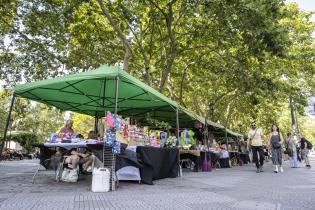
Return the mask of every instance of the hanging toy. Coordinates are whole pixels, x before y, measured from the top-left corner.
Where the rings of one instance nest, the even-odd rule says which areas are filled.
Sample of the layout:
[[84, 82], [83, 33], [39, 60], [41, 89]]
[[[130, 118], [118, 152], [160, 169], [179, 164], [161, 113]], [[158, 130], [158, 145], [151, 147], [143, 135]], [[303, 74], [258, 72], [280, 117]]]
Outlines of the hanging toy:
[[189, 144], [190, 142], [190, 137], [188, 132], [187, 129], [184, 129], [184, 139], [185, 145]]
[[115, 124], [114, 125], [115, 129], [119, 129], [120, 119], [118, 115], [114, 115], [114, 122]]
[[115, 120], [111, 113], [108, 111], [106, 115], [106, 119], [108, 124], [110, 128], [114, 128], [115, 126]]
[[113, 145], [113, 146], [112, 150], [114, 154], [120, 154], [121, 150], [121, 146], [120, 142], [116, 141], [115, 141]]
[[125, 124], [124, 129], [124, 137], [128, 138], [129, 134], [129, 130], [128, 126], [129, 128], [128, 124]]

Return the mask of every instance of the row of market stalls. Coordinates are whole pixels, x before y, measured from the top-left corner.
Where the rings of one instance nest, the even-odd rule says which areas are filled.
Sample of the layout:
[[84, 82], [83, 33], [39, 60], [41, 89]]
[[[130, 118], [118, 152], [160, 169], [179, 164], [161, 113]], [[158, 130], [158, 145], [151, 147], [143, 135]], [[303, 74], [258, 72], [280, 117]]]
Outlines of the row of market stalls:
[[[178, 119], [178, 126], [183, 127], [189, 127], [193, 125], [192, 121], [197, 120], [204, 124], [205, 119], [191, 112], [147, 85], [117, 67], [102, 66], [96, 70], [53, 79], [19, 85], [17, 85], [14, 91], [14, 96], [25, 98], [52, 106], [65, 111], [71, 111], [85, 114], [99, 118], [104, 116], [105, 112], [108, 111], [133, 118], [140, 122], [145, 117], [150, 116], [157, 120], [165, 121], [175, 127]], [[207, 120], [209, 128], [221, 135], [225, 133], [225, 128], [221, 125]], [[240, 137], [241, 135], [227, 129], [226, 130], [229, 137]]]
[[[168, 123], [171, 127], [168, 137], [172, 132], [178, 141], [178, 145], [185, 144], [186, 138], [182, 133], [187, 130], [193, 128], [196, 122], [204, 125], [211, 134], [217, 138], [223, 138], [227, 144], [229, 139], [235, 141], [243, 136], [230, 130], [219, 124], [210, 121], [188, 110], [144, 83], [117, 67], [110, 67], [104, 65], [95, 70], [46, 80], [18, 85], [15, 87], [8, 119], [9, 123], [11, 112], [16, 97], [20, 97], [25, 98], [52, 106], [64, 111], [70, 111], [85, 114], [95, 117], [95, 129], [101, 119], [112, 114], [119, 125], [115, 125], [115, 134], [120, 131], [127, 145], [130, 141], [130, 137], [127, 133], [136, 133], [140, 130], [138, 125], [149, 127], [144, 131], [149, 134], [142, 138], [141, 146], [137, 145], [137, 140], [132, 146], [137, 146], [134, 152], [137, 152], [138, 157], [142, 157], [141, 176], [148, 176], [148, 171], [153, 170], [149, 182], [141, 177], [142, 181], [151, 183], [153, 179], [169, 177], [174, 177], [178, 175], [180, 157], [182, 148], [160, 148], [155, 139], [150, 137], [150, 124], [148, 119], [153, 119], [157, 121]], [[46, 147], [63, 147], [67, 149], [77, 147], [82, 144], [67, 141], [68, 148], [60, 141], [58, 145], [46, 144]], [[91, 148], [89, 149], [97, 148], [103, 152], [100, 156], [104, 164], [106, 161], [104, 146], [98, 142], [92, 142], [102, 146], [86, 146]], [[8, 124], [7, 123], [4, 135], [6, 139]], [[146, 161], [151, 163], [150, 167], [145, 166]], [[159, 144], [162, 139], [162, 133], [158, 138]], [[198, 148], [194, 147], [192, 154], [194, 154]], [[126, 126], [129, 130], [132, 126], [134, 131], [126, 130]], [[208, 144], [206, 138], [203, 144]], [[108, 134], [104, 134], [105, 141]], [[188, 140], [189, 145], [194, 142]], [[208, 138], [208, 132], [204, 137]], [[185, 150], [191, 150], [189, 146]], [[112, 167], [111, 170], [115, 171], [116, 169]], [[152, 163], [153, 158], [156, 164]], [[143, 160], [145, 156], [148, 160]], [[163, 158], [169, 158], [164, 161]], [[111, 167], [114, 164], [110, 162]], [[152, 141], [155, 141], [153, 146]]]

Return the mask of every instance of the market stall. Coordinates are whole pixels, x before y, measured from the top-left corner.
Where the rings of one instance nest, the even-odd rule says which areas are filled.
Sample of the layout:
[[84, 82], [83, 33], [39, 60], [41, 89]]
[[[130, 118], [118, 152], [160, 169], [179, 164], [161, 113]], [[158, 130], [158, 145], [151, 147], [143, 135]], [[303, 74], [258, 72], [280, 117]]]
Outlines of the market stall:
[[[240, 164], [239, 160], [240, 158], [238, 147], [239, 142], [238, 139], [242, 138], [242, 135], [225, 128], [225, 127], [221, 125], [196, 115], [186, 110], [186, 113], [198, 120], [197, 124], [190, 126], [194, 129], [184, 129], [180, 136], [181, 138], [181, 144], [183, 149], [180, 150], [180, 155], [181, 163], [185, 162], [188, 158], [194, 165], [191, 169], [196, 172], [201, 171], [209, 171], [209, 168], [215, 167], [226, 168]], [[200, 128], [196, 130], [194, 127]]]
[[[71, 111], [94, 116], [96, 120], [96, 129], [99, 119], [106, 117], [107, 125], [102, 132], [105, 143], [113, 147], [112, 154], [120, 154], [120, 147], [115, 144], [123, 139], [129, 143], [133, 142], [136, 146], [141, 145], [150, 145], [155, 147], [163, 153], [163, 148], [160, 148], [160, 138], [156, 136], [154, 137], [145, 134], [144, 126], [149, 124], [148, 119], [153, 119], [166, 122], [176, 130], [176, 141], [179, 137], [179, 127], [185, 127], [191, 125], [196, 119], [186, 112], [188, 111], [176, 103], [117, 67], [102, 66], [95, 70], [67, 76], [19, 85], [15, 87], [9, 114], [8, 122], [11, 116], [11, 111], [16, 97], [26, 98], [52, 106], [65, 111]], [[58, 136], [59, 140], [55, 140], [51, 139], [51, 146], [72, 149], [75, 147], [86, 147], [87, 141], [72, 136], [70, 137]], [[169, 177], [174, 177], [174, 173], [177, 169], [178, 165], [172, 164], [167, 173], [163, 167], [163, 176], [159, 176], [159, 171], [152, 165], [153, 179]], [[115, 121], [113, 126], [109, 126], [108, 115], [112, 115]], [[103, 149], [104, 142], [97, 140], [93, 142], [87, 142], [90, 144], [100, 144]], [[4, 139], [6, 136], [8, 126], [5, 127]], [[170, 150], [177, 156], [178, 150]], [[113, 137], [113, 144], [107, 141]], [[127, 120], [129, 124], [126, 130]], [[50, 147], [47, 143], [44, 147]], [[116, 171], [113, 165], [112, 171]], [[143, 149], [137, 149], [138, 152]], [[166, 157], [161, 154], [160, 157]], [[124, 118], [128, 117], [129, 121]], [[127, 136], [123, 133], [126, 131]], [[117, 121], [119, 125], [116, 127]], [[140, 152], [144, 156], [144, 152]], [[116, 137], [116, 130], [118, 131]]]
[[[205, 119], [186, 109], [117, 67], [102, 66], [95, 70], [67, 76], [19, 85], [15, 87], [8, 119], [9, 121], [15, 98], [20, 97], [26, 98], [52, 106], [62, 110], [86, 114], [95, 117], [95, 131], [99, 134], [97, 139], [89, 141], [72, 136], [57, 136], [58, 141], [52, 137], [51, 142], [43, 145], [45, 152], [50, 147], [59, 147], [68, 150], [76, 148], [86, 147], [102, 160], [105, 166], [111, 168], [111, 182], [114, 178], [113, 174], [122, 165], [126, 166], [126, 162], [130, 164], [130, 157], [120, 153], [127, 151], [129, 155], [133, 152], [137, 157], [136, 164], [127, 166], [137, 167], [141, 174], [143, 183], [151, 184], [152, 180], [177, 176], [179, 157], [183, 150], [177, 150], [177, 145], [185, 150], [195, 149], [199, 151], [199, 158], [197, 170], [199, 170], [202, 158], [209, 162], [213, 154], [218, 153], [205, 147], [198, 147], [203, 141], [203, 136], [200, 132], [200, 128], [195, 128], [194, 123], [207, 125], [207, 129], [216, 135], [224, 133], [228, 136], [235, 136], [233, 132], [220, 125]], [[169, 126], [173, 128], [173, 132], [145, 127], [153, 121], [167, 122]], [[113, 157], [122, 159], [123, 164], [118, 160], [120, 166], [116, 167]], [[110, 153], [105, 154], [105, 145], [112, 148]], [[127, 148], [121, 148], [121, 143], [129, 144]], [[3, 137], [6, 138], [8, 123]], [[103, 126], [99, 127], [100, 122], [105, 122]], [[166, 146], [174, 149], [160, 148]], [[170, 163], [163, 166], [159, 163]], [[196, 135], [187, 138], [191, 134]]]

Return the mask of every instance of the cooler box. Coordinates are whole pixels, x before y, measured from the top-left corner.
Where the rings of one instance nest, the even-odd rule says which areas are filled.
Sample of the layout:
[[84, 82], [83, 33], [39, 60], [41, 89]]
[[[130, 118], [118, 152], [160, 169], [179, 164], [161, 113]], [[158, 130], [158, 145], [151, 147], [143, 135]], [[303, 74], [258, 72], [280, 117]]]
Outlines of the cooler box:
[[92, 192], [106, 192], [110, 191], [110, 169], [106, 168], [95, 168], [93, 169], [92, 184]]

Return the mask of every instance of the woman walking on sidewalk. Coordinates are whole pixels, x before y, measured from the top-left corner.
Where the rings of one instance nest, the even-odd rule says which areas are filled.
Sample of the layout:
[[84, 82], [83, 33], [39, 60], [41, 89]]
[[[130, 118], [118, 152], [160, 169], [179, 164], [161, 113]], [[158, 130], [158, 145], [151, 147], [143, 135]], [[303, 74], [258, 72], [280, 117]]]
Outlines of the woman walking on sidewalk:
[[283, 138], [280, 132], [279, 133], [279, 128], [274, 124], [273, 123], [269, 139], [270, 139], [269, 143], [269, 147], [271, 151], [273, 165], [275, 165], [275, 169], [274, 172], [277, 173], [278, 173], [280, 169], [280, 172], [283, 172], [282, 161], [282, 148]]

